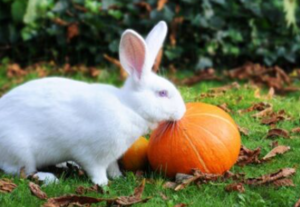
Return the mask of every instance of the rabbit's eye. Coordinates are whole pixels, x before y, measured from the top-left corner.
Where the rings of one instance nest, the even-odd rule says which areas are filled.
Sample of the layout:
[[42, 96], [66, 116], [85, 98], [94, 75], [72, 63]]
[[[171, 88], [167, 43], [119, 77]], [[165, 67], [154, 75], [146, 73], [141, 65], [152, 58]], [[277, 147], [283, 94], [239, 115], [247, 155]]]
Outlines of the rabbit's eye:
[[162, 91], [158, 91], [158, 95], [161, 97], [168, 97], [168, 92], [165, 90], [160, 90]]

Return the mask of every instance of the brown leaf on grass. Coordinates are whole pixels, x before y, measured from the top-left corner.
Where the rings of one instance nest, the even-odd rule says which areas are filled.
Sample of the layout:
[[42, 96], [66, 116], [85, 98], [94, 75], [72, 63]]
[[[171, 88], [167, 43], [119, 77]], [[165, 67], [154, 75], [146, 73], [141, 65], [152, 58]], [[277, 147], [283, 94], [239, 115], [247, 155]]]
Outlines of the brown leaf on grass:
[[157, 3], [157, 10], [159, 11], [163, 9], [165, 5], [168, 1], [169, 0], [158, 0]]
[[192, 183], [198, 183], [196, 184], [206, 183], [210, 181], [216, 181], [219, 177], [220, 179], [221, 175], [212, 174], [208, 173], [204, 173], [196, 169], [194, 169], [193, 171], [192, 169], [193, 175], [192, 177], [188, 177], [187, 179], [183, 180], [182, 181], [180, 184], [175, 187], [175, 191], [178, 191], [184, 189], [184, 188]]
[[79, 32], [78, 23], [73, 23], [69, 25], [68, 24], [67, 33], [67, 41], [69, 42], [75, 37], [79, 35]]
[[228, 91], [228, 90], [235, 89], [239, 89], [240, 87], [239, 83], [235, 82], [232, 83], [221, 87], [218, 87], [210, 89], [210, 91], [215, 92], [222, 92], [224, 93]]
[[300, 199], [295, 203], [294, 207], [300, 207]]
[[259, 157], [261, 150], [260, 148], [257, 148], [253, 150], [251, 150], [242, 145], [240, 151], [239, 156], [237, 161], [237, 165], [241, 166], [245, 166], [245, 165], [254, 163], [258, 164], [261, 163]]
[[292, 132], [293, 133], [300, 134], [300, 127], [296, 127], [291, 130]]
[[252, 104], [250, 107], [249, 107], [245, 109], [239, 110], [238, 112], [242, 114], [243, 113], [245, 113], [255, 111], [263, 111], [269, 108], [273, 108], [271, 107], [273, 106], [267, 103], [261, 102], [257, 103]]
[[31, 191], [32, 194], [39, 198], [43, 200], [46, 199], [47, 199], [47, 194], [40, 189], [40, 188], [41, 187], [36, 184], [32, 182], [29, 182], [29, 187]]
[[265, 175], [262, 176], [257, 178], [249, 178], [245, 180], [245, 183], [249, 185], [260, 185], [264, 184], [273, 183], [274, 181], [289, 177], [296, 173], [296, 169], [294, 168], [284, 168], [277, 171], [277, 172]]
[[178, 185], [174, 182], [168, 181], [164, 183], [163, 188], [172, 189], [176, 189], [174, 188]]
[[230, 171], [225, 171], [225, 173], [223, 175], [223, 180], [231, 179], [236, 180], [243, 180], [245, 176], [245, 174], [243, 173], [234, 173]]
[[281, 121], [286, 120], [290, 120], [293, 118], [291, 117], [290, 116], [286, 114], [285, 110], [281, 110], [277, 112], [272, 112], [268, 114], [268, 116], [262, 119], [261, 122], [263, 124], [269, 125], [273, 125]]
[[225, 190], [228, 192], [236, 191], [240, 193], [244, 193], [245, 191], [245, 189], [243, 183], [233, 183], [228, 185], [225, 187]]
[[282, 88], [277, 90], [277, 92], [280, 94], [284, 94], [282, 95], [293, 92], [297, 92], [300, 91], [300, 87], [293, 86], [289, 86], [289, 87]]
[[270, 88], [267, 95], [267, 99], [269, 99], [269, 100], [273, 98], [275, 94], [275, 91], [273, 87], [270, 87]]
[[76, 188], [75, 193], [76, 191], [76, 194], [82, 195], [87, 193], [90, 192], [96, 192], [101, 194], [105, 194], [104, 193], [103, 189], [99, 186], [98, 185], [94, 185], [90, 187], [88, 187], [80, 186]]
[[244, 127], [242, 127], [238, 125], [237, 126], [240, 133], [245, 135], [246, 136], [250, 135], [249, 134], [249, 130]]
[[177, 204], [173, 207], [184, 207], [188, 206], [188, 205], [184, 203], [180, 203], [178, 204]]
[[21, 77], [26, 75], [28, 73], [25, 70], [21, 69], [20, 65], [15, 63], [13, 64], [9, 64], [7, 68], [7, 77], [11, 78], [16, 77]]
[[277, 128], [273, 128], [275, 129], [270, 129], [268, 132], [267, 136], [265, 137], [269, 138], [280, 137], [289, 138], [290, 136], [288, 131], [283, 129]]
[[[284, 72], [284, 70], [277, 66], [271, 67], [265, 67], [259, 64], [256, 64], [249, 62], [240, 67], [226, 72], [227, 76], [234, 79], [247, 80], [257, 85], [264, 85], [274, 89], [275, 92], [282, 93], [292, 92], [296, 90], [300, 89], [294, 86], [291, 86], [291, 80], [289, 76]], [[292, 90], [288, 89], [291, 88]]]
[[13, 190], [18, 186], [11, 181], [12, 180], [7, 179], [0, 179], [0, 193], [9, 193], [13, 191]]
[[163, 50], [162, 47], [159, 51], [154, 63], [152, 70], [153, 71], [156, 73], [160, 70], [159, 69], [161, 62], [163, 54]]
[[90, 75], [90, 76], [94, 78], [99, 76], [101, 72], [102, 71], [94, 67], [91, 67], [89, 71]]
[[274, 114], [276, 115], [272, 115], [269, 117], [263, 118], [261, 121], [262, 124], [268, 125], [272, 125], [284, 120], [285, 118], [282, 116], [278, 115]]
[[285, 178], [284, 179], [280, 179], [273, 182], [273, 185], [277, 188], [286, 186], [284, 187], [294, 187], [295, 185], [291, 179]]
[[103, 56], [106, 60], [110, 62], [119, 68], [120, 74], [120, 76], [121, 80], [125, 80], [126, 79], [128, 75], [127, 73], [121, 65], [119, 61], [119, 60], [116, 59], [107, 55], [108, 54], [104, 54]]
[[164, 193], [160, 192], [160, 195], [163, 200], [168, 200], [169, 199]]
[[186, 78], [181, 81], [181, 84], [188, 86], [192, 86], [202, 81], [207, 80], [220, 80], [220, 78], [215, 75], [215, 70], [213, 68], [209, 68], [209, 69], [202, 70], [198, 72], [194, 75], [192, 77]]
[[232, 112], [228, 107], [227, 103], [223, 103], [219, 105], [216, 105], [223, 110], [228, 113], [231, 113]]
[[142, 199], [142, 196], [144, 189], [146, 181], [144, 178], [141, 184], [141, 185], [136, 188], [133, 195], [129, 196], [124, 196], [117, 198], [115, 202], [120, 205], [125, 206], [130, 206], [134, 204], [140, 203], [144, 203], [148, 201], [150, 198], [150, 197]]
[[279, 146], [279, 144], [277, 140], [275, 141], [274, 141], [270, 144], [272, 148], [274, 148], [278, 146]]
[[84, 206], [99, 203], [104, 201], [107, 202], [114, 202], [114, 199], [96, 198], [85, 196], [70, 195], [66, 195], [66, 196], [57, 197], [48, 199], [46, 203], [42, 206], [45, 207], [55, 207], [74, 206]]
[[290, 148], [289, 146], [288, 146], [280, 145], [274, 148], [261, 159], [264, 160], [268, 160], [274, 157], [278, 154], [283, 154], [291, 149]]
[[268, 116], [271, 112], [272, 113], [273, 108], [272, 107], [268, 107], [270, 108], [267, 108], [259, 112], [252, 115], [252, 117], [260, 118]]

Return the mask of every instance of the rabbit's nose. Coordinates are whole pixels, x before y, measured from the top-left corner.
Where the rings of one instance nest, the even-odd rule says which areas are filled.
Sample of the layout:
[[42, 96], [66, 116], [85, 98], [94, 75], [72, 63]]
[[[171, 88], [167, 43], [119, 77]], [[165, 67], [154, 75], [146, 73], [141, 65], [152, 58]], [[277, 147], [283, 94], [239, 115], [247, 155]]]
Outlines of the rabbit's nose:
[[184, 115], [186, 110], [184, 107], [183, 109], [176, 111], [171, 117], [172, 121], [179, 121]]

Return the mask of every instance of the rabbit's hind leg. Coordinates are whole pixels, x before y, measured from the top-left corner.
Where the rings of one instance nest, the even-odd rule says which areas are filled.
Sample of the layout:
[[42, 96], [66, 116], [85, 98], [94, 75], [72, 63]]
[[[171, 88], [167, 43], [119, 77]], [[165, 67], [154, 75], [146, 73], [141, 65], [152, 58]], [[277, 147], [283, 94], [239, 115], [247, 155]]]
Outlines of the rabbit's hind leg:
[[117, 178], [122, 176], [122, 174], [119, 168], [118, 162], [116, 161], [115, 161], [111, 163], [108, 168], [107, 171], [108, 176], [113, 179]]

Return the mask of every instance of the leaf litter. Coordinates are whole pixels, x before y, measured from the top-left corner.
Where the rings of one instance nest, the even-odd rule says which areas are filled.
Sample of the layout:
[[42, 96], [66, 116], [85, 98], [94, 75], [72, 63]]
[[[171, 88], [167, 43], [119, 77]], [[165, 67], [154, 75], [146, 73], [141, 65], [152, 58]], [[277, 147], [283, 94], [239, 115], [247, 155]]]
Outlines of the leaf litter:
[[276, 128], [272, 129], [269, 130], [267, 135], [265, 136], [268, 138], [273, 138], [277, 137], [290, 138], [290, 135], [288, 131], [284, 129]]
[[16, 184], [11, 181], [12, 180], [7, 179], [3, 178], [5, 179], [0, 179], [0, 193], [11, 193], [17, 186]]
[[48, 198], [47, 194], [40, 189], [40, 188], [41, 187], [36, 184], [32, 182], [29, 182], [29, 187], [32, 194], [39, 198], [43, 200]]
[[49, 198], [45, 204], [44, 203], [43, 207], [60, 207], [73, 205], [74, 206], [84, 206], [98, 203], [102, 202], [106, 202], [109, 206], [114, 204], [122, 206], [130, 206], [134, 204], [147, 202], [151, 197], [143, 198], [142, 197], [143, 191], [144, 193], [145, 183], [145, 179], [144, 179], [139, 186], [135, 189], [133, 194], [129, 196], [122, 196], [115, 198], [96, 198], [87, 196], [75, 195], [67, 195], [53, 198]]

